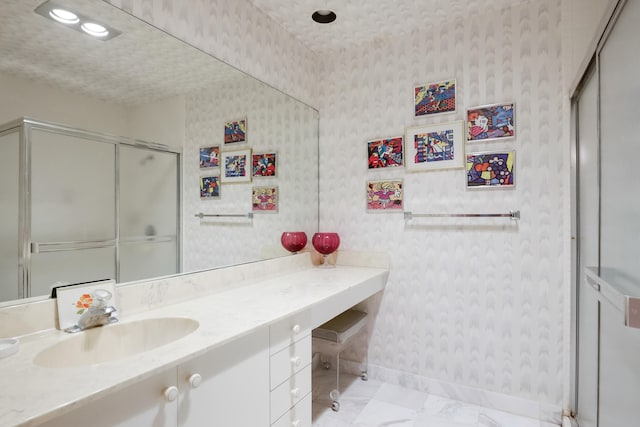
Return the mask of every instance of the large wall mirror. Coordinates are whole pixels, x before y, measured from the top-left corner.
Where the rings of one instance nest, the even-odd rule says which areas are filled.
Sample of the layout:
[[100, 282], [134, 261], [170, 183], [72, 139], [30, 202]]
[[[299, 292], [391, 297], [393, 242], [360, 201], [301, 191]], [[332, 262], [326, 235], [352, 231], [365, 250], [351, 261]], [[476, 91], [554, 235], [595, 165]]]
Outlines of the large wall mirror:
[[[102, 0], [55, 0], [54, 6], [71, 10], [116, 30], [120, 34], [108, 40], [99, 40], [35, 12], [44, 0], [4, 0], [0, 23], [0, 163], [5, 175], [0, 181], [0, 302], [48, 294], [49, 284], [113, 278], [123, 282], [255, 261], [288, 254], [278, 242], [283, 231], [304, 231], [310, 236], [318, 228], [318, 112], [309, 106], [221, 62]], [[225, 179], [225, 160], [237, 160], [248, 154], [245, 166], [251, 179]], [[236, 131], [245, 135], [239, 141], [225, 142], [225, 124], [245, 121]], [[277, 208], [265, 210], [259, 203], [276, 189]], [[73, 247], [74, 242], [107, 241], [103, 247]], [[218, 177], [217, 187], [202, 189], [201, 184], [211, 177]], [[268, 164], [276, 155], [268, 173], [259, 173], [260, 163]], [[91, 266], [102, 263], [107, 266], [97, 274], [91, 273]], [[36, 234], [47, 235], [50, 241], [36, 242]], [[88, 209], [76, 207], [78, 199], [84, 199]], [[27, 287], [26, 282], [40, 280], [40, 285]], [[100, 252], [111, 258], [105, 263]], [[95, 144], [99, 151], [88, 151]]]

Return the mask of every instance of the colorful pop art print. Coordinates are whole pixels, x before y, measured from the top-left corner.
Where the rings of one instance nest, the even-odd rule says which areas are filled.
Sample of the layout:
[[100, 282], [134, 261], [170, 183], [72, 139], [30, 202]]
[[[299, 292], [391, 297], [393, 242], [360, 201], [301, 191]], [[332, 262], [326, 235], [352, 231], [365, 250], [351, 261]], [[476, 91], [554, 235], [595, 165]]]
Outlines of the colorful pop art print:
[[277, 152], [269, 152], [267, 153], [254, 153], [252, 156], [252, 173], [253, 177], [275, 177], [277, 173]]
[[463, 135], [464, 121], [459, 121], [440, 124], [414, 127], [406, 129], [405, 142], [406, 157], [405, 166], [408, 171], [425, 171], [456, 168], [464, 168], [464, 152]]
[[200, 199], [220, 199], [220, 185], [219, 176], [200, 176]]
[[205, 147], [200, 147], [199, 152], [199, 162], [200, 168], [214, 168], [219, 167], [220, 146], [207, 146]]
[[495, 140], [496, 139], [515, 137], [515, 103], [503, 103], [471, 108], [467, 110], [467, 142]]
[[224, 144], [242, 143], [247, 141], [247, 121], [244, 117], [243, 119], [233, 120], [225, 123], [224, 130]]
[[467, 188], [510, 188], [515, 186], [515, 151], [506, 151], [502, 152], [469, 153], [466, 157], [466, 162]]
[[414, 87], [414, 107], [415, 117], [443, 113], [450, 113], [456, 111], [456, 80], [454, 79]]
[[379, 181], [367, 181], [367, 211], [403, 211], [403, 180], [381, 180]]
[[367, 141], [368, 165], [368, 169], [375, 169], [397, 167], [403, 165], [403, 159], [404, 155], [403, 150], [403, 136]]
[[221, 182], [225, 183], [242, 182], [251, 182], [251, 149], [246, 150], [242, 150], [227, 152], [223, 152], [221, 155]]
[[252, 187], [252, 211], [271, 212], [278, 212], [278, 186], [264, 186], [262, 187]]

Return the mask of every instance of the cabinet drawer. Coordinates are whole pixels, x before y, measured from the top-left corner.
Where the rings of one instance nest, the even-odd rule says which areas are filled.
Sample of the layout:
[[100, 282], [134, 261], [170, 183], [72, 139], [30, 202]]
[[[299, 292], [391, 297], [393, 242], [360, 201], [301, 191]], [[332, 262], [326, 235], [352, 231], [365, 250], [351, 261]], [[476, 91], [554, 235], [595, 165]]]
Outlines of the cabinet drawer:
[[306, 310], [306, 311], [279, 321], [270, 326], [270, 342], [271, 354], [274, 354], [295, 342], [305, 336], [310, 334], [311, 330], [311, 315], [310, 310]]
[[290, 377], [311, 363], [312, 350], [311, 349], [311, 335], [307, 336], [274, 354], [270, 357], [271, 387], [271, 391]]
[[306, 367], [273, 390], [271, 393], [271, 423], [273, 423], [281, 417], [285, 413], [311, 392], [311, 366], [307, 365]]
[[272, 427], [312, 427], [312, 395], [309, 394], [302, 399], [292, 408], [275, 422]]

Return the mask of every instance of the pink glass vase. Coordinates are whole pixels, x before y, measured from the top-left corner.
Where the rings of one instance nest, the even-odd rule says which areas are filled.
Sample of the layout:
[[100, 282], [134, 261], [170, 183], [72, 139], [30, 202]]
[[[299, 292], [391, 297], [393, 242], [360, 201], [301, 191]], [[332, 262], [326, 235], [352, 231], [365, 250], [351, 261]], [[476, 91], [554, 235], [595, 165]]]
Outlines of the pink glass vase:
[[312, 244], [316, 251], [323, 255], [323, 267], [332, 267], [328, 262], [327, 257], [338, 249], [340, 243], [340, 239], [338, 233], [315, 233], [312, 238]]
[[305, 247], [307, 243], [307, 236], [305, 232], [284, 232], [281, 236], [281, 243], [284, 248], [288, 251], [293, 253], [297, 253]]

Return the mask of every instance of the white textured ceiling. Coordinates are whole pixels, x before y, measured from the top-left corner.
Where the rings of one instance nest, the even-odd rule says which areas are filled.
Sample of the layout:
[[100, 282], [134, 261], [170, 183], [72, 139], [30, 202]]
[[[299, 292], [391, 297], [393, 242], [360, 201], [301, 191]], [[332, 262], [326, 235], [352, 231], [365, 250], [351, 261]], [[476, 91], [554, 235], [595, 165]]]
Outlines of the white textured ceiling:
[[[101, 0], [56, 0], [58, 4], [67, 5], [86, 15], [101, 19], [122, 32], [120, 36], [106, 42], [96, 40], [37, 15], [32, 11], [44, 0], [2, 0], [2, 12], [0, 16], [0, 72], [26, 78], [112, 102], [128, 105], [137, 105], [179, 94], [188, 93], [217, 82], [230, 80], [242, 74], [232, 68], [123, 12]], [[417, 29], [441, 24], [448, 20], [454, 23], [463, 15], [472, 16], [479, 12], [496, 11], [504, 7], [535, 0], [249, 0], [306, 46], [318, 53], [351, 47], [377, 39], [405, 35]], [[324, 25], [313, 22], [310, 17], [313, 12], [320, 9], [328, 9], [337, 12], [338, 18], [334, 23]]]
[[[379, 39], [407, 34], [421, 28], [428, 32], [431, 26], [443, 26], [447, 21], [455, 25], [462, 16], [472, 16], [535, 0], [248, 0], [280, 25], [307, 47], [318, 53], [352, 47]], [[329, 24], [317, 24], [310, 17], [315, 10], [333, 10], [337, 16], [337, 20]]]
[[122, 32], [119, 36], [108, 41], [97, 40], [40, 16], [32, 11], [45, 0], [2, 0], [2, 12], [0, 16], [0, 72], [29, 79], [107, 101], [127, 105], [136, 105], [180, 94], [191, 92], [219, 81], [227, 81], [240, 73], [210, 56], [152, 27], [100, 0], [56, 0], [57, 4], [69, 6], [85, 15], [100, 19]]

